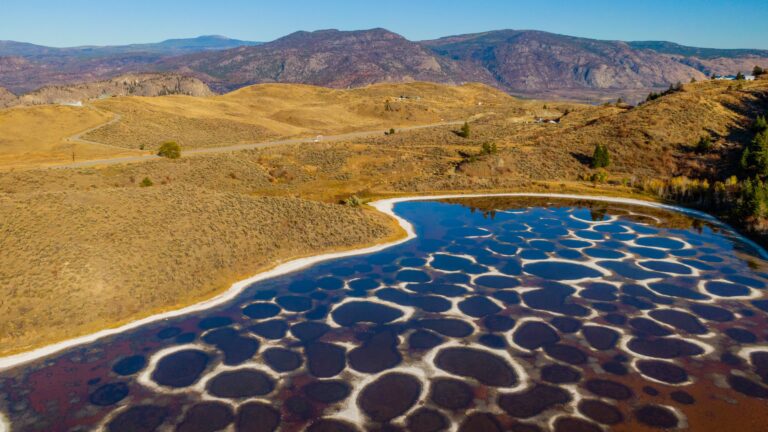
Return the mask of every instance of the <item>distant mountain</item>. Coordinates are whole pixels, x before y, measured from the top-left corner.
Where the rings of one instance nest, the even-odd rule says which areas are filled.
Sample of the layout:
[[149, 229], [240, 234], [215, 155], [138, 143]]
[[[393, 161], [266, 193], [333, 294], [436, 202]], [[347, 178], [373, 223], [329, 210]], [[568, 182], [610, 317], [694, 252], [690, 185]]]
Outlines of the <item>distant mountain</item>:
[[82, 58], [95, 57], [105, 57], [128, 54], [151, 54], [165, 56], [171, 56], [206, 51], [229, 49], [241, 46], [249, 46], [258, 45], [260, 42], [247, 41], [232, 39], [222, 36], [211, 35], [185, 39], [171, 39], [156, 43], [136, 44], [117, 46], [85, 46], [61, 48], [49, 47], [14, 41], [0, 41], [0, 57], [5, 56], [33, 58], [76, 57]]
[[642, 99], [647, 92], [694, 79], [701, 80], [712, 74], [734, 74], [739, 71], [748, 72], [756, 65], [768, 67], [768, 50], [727, 50], [688, 47], [668, 42], [629, 42], [596, 40], [528, 30], [505, 30], [454, 36], [428, 41], [415, 42], [381, 28], [357, 31], [324, 30], [312, 32], [299, 32], [263, 44], [214, 36], [169, 40], [159, 43], [104, 47], [51, 48], [16, 42], [0, 42], [0, 85], [19, 95], [46, 85], [106, 80], [125, 73], [168, 72], [197, 77], [217, 91], [227, 91], [251, 84], [269, 82], [305, 83], [338, 88], [354, 87], [381, 82], [428, 81], [443, 83], [482, 82], [517, 95], [546, 98], [566, 98], [595, 101], [622, 96], [630, 100]]
[[47, 85], [59, 85], [88, 82], [108, 79], [128, 73], [157, 71], [156, 64], [166, 58], [192, 53], [230, 49], [234, 47], [258, 45], [258, 42], [245, 41], [227, 38], [222, 36], [201, 36], [196, 38], [186, 39], [172, 39], [157, 43], [116, 46], [88, 46], [65, 48], [56, 48], [11, 41], [0, 41], [0, 85], [20, 94], [29, 92]]
[[768, 58], [768, 50], [748, 49], [725, 49], [705, 48], [691, 47], [665, 41], [635, 41], [626, 43], [634, 49], [642, 49], [654, 51], [658, 53], [689, 57], [695, 57], [706, 60], [718, 58], [728, 58], [755, 57]]
[[265, 44], [210, 53], [206, 52], [166, 59], [160, 63], [162, 69], [194, 74], [212, 85], [215, 89], [230, 90], [255, 83], [272, 82], [304, 83], [338, 88], [355, 87], [380, 82], [425, 81], [443, 83], [454, 83], [473, 81], [493, 84], [493, 78], [484, 70], [468, 63], [460, 63], [437, 55], [419, 43], [409, 41], [401, 36], [383, 29], [359, 31], [326, 30], [311, 32], [297, 32]]

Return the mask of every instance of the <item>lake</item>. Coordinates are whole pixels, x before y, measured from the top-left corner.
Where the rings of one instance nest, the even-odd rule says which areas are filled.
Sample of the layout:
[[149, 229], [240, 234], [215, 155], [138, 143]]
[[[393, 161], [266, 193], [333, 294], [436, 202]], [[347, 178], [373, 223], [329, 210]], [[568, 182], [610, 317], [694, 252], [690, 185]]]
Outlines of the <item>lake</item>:
[[248, 286], [236, 299], [215, 308], [150, 324], [75, 348], [0, 373], [0, 410], [16, 431], [82, 431], [103, 428], [110, 431], [180, 430], [307, 431], [405, 430], [418, 431], [635, 431], [669, 429], [758, 431], [768, 423], [768, 267], [759, 250], [726, 227], [677, 212], [618, 203], [532, 198], [474, 198], [397, 203], [394, 212], [414, 225], [416, 238], [376, 253], [336, 259]]

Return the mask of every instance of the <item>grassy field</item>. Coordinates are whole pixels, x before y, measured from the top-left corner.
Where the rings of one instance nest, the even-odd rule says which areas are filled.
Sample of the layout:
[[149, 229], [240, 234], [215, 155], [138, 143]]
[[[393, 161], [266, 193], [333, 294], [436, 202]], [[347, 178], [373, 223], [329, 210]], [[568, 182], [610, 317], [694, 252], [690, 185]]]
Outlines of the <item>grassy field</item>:
[[111, 158], [136, 154], [136, 152], [120, 148], [77, 142], [68, 142], [66, 138], [105, 123], [113, 119], [113, 114], [95, 109], [47, 105], [32, 107], [23, 107], [0, 110], [0, 168], [29, 168], [62, 164], [72, 162], [74, 153], [75, 160]]
[[[217, 116], [235, 121], [239, 109], [262, 113], [251, 118], [243, 114], [238, 122], [282, 134], [328, 133], [438, 120], [455, 115], [472, 117], [470, 138], [461, 138], [450, 125], [339, 142], [308, 143], [212, 154], [187, 155], [177, 160], [164, 159], [87, 169], [19, 170], [0, 174], [0, 356], [192, 303], [226, 289], [231, 282], [288, 258], [380, 241], [398, 235], [391, 222], [376, 213], [338, 204], [353, 194], [363, 199], [429, 193], [537, 191], [639, 197], [628, 178], [657, 178], [693, 172], [704, 173], [726, 163], [740, 145], [755, 113], [768, 110], [768, 80], [741, 85], [711, 82], [685, 86], [684, 90], [635, 108], [529, 101], [500, 96], [498, 101], [478, 100], [498, 93], [481, 86], [445, 87], [431, 85], [379, 86], [347, 91], [325, 90], [304, 86], [257, 86], [216, 98], [197, 100], [185, 109], [185, 98], [111, 99], [99, 103], [99, 110], [122, 114], [123, 119], [109, 127], [129, 129], [109, 135], [105, 127], [86, 136], [142, 136], [140, 118], [174, 122], [168, 112], [189, 119], [209, 118], [215, 129], [197, 129], [193, 120], [179, 141], [226, 144], [240, 132], [227, 133], [227, 122], [218, 123]], [[606, 183], [579, 181], [594, 172], [586, 163], [596, 143], [607, 144], [613, 160]], [[710, 154], [696, 155], [691, 148], [701, 134], [713, 135], [716, 145]], [[422, 99], [404, 99], [387, 111], [383, 104], [406, 93], [409, 88]], [[323, 110], [323, 100], [339, 115], [322, 124], [323, 116], [310, 121]], [[146, 136], [158, 141], [163, 127], [147, 126]], [[496, 144], [497, 153], [479, 154], [484, 143]], [[88, 125], [111, 119], [96, 111]], [[535, 117], [560, 118], [556, 124], [534, 122]], [[413, 108], [432, 99], [435, 108]], [[74, 114], [60, 107], [45, 107], [56, 112]], [[143, 107], [134, 119], [129, 112], [137, 106]], [[146, 178], [153, 184], [149, 187], [140, 186]], [[210, 103], [218, 109], [200, 109]], [[61, 130], [71, 126], [62, 119]], [[76, 133], [84, 123], [66, 133]]]

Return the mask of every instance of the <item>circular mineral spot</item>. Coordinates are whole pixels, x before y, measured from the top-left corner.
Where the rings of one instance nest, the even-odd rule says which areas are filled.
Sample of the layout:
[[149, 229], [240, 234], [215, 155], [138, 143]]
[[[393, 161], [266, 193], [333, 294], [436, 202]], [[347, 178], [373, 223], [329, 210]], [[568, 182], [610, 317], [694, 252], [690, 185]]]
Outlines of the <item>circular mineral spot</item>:
[[616, 331], [610, 328], [599, 326], [589, 325], [582, 328], [582, 332], [589, 344], [597, 350], [605, 351], [613, 348], [621, 335]]
[[653, 360], [642, 360], [637, 362], [637, 367], [642, 374], [659, 381], [672, 384], [680, 384], [686, 382], [688, 379], [688, 375], [684, 368], [668, 362]]
[[307, 397], [315, 401], [326, 404], [332, 404], [344, 400], [350, 395], [351, 391], [350, 385], [343, 381], [339, 380], [332, 380], [328, 381], [315, 381], [307, 384], [302, 388]]
[[183, 420], [176, 428], [176, 432], [214, 432], [224, 429], [234, 421], [234, 413], [232, 409], [229, 405], [218, 402], [202, 402], [191, 407], [185, 415]]
[[89, 397], [89, 401], [93, 404], [99, 406], [106, 406], [113, 405], [122, 400], [129, 394], [129, 389], [126, 383], [120, 382], [115, 383], [111, 383], [103, 385], [96, 389]]
[[635, 242], [637, 245], [661, 249], [681, 249], [685, 247], [685, 244], [682, 242], [671, 238], [663, 237], [643, 237], [636, 240]]
[[675, 391], [670, 394], [670, 398], [676, 402], [686, 405], [691, 405], [695, 403], [695, 398], [687, 392], [683, 391]]
[[277, 297], [276, 301], [279, 306], [288, 311], [293, 312], [304, 312], [312, 309], [313, 304], [311, 298], [307, 296], [297, 295], [287, 295], [285, 296]]
[[511, 277], [498, 275], [484, 275], [476, 278], [474, 282], [476, 285], [489, 288], [500, 289], [514, 288], [520, 285], [520, 282], [516, 279]]
[[431, 277], [425, 272], [417, 270], [402, 270], [396, 274], [396, 279], [401, 282], [424, 283], [431, 281]]
[[302, 396], [291, 396], [283, 402], [283, 406], [290, 414], [290, 418], [297, 420], [308, 420], [316, 416], [315, 409], [309, 400]]
[[158, 384], [164, 386], [177, 388], [186, 387], [196, 382], [208, 364], [209, 358], [207, 354], [199, 350], [185, 350], [175, 352], [164, 357], [159, 360], [152, 374], [152, 380]]
[[486, 351], [460, 347], [452, 347], [440, 350], [435, 359], [435, 363], [437, 367], [452, 374], [473, 378], [486, 385], [497, 387], [509, 387], [517, 384], [518, 378], [514, 370], [504, 358]]
[[738, 392], [751, 397], [764, 399], [768, 399], [768, 387], [762, 385], [745, 377], [732, 374], [728, 376], [728, 383], [731, 387], [733, 389]]
[[693, 315], [685, 312], [672, 309], [660, 309], [649, 312], [649, 315], [653, 318], [667, 324], [676, 329], [679, 329], [691, 334], [696, 334], [700, 335], [708, 332], [707, 328]]
[[603, 432], [602, 428], [595, 424], [580, 418], [564, 416], [559, 418], [555, 421], [554, 428], [554, 432]]
[[348, 327], [356, 325], [358, 323], [363, 323], [384, 324], [395, 320], [403, 316], [403, 312], [392, 307], [376, 303], [361, 301], [353, 301], [344, 304], [335, 309], [331, 314], [334, 321], [339, 325]]
[[645, 356], [666, 359], [670, 359], [679, 357], [694, 356], [703, 354], [704, 350], [699, 346], [683, 340], [674, 338], [632, 338], [628, 344], [628, 348], [634, 352]]
[[402, 415], [416, 403], [421, 392], [421, 384], [417, 378], [407, 374], [399, 373], [387, 373], [363, 388], [357, 400], [358, 404], [364, 413], [372, 420], [378, 422], [386, 422]]
[[515, 321], [513, 318], [503, 315], [491, 315], [484, 318], [483, 321], [484, 326], [490, 331], [495, 332], [505, 332], [512, 329], [515, 325]]
[[261, 302], [259, 303], [253, 303], [243, 308], [242, 313], [247, 316], [253, 319], [259, 319], [270, 318], [279, 314], [281, 309], [276, 305], [272, 303], [265, 303]]
[[430, 388], [430, 398], [434, 403], [443, 408], [450, 410], [460, 410], [468, 408], [472, 403], [474, 399], [474, 393], [471, 387], [466, 383], [459, 380], [448, 378], [439, 378], [432, 381]]
[[406, 422], [409, 431], [420, 432], [437, 432], [447, 430], [450, 424], [448, 419], [438, 411], [426, 408], [419, 408], [408, 416]]
[[320, 378], [326, 378], [335, 376], [343, 370], [346, 365], [346, 351], [343, 347], [333, 344], [322, 342], [313, 342], [305, 347], [305, 353], [307, 357], [308, 368], [311, 374]]
[[478, 412], [470, 415], [463, 421], [458, 430], [460, 432], [502, 432], [503, 428], [495, 416], [489, 413], [484, 413]]
[[281, 319], [275, 319], [271, 320], [259, 322], [249, 327], [248, 330], [255, 334], [264, 338], [273, 340], [282, 339], [286, 334], [289, 328], [287, 322]]
[[665, 407], [656, 405], [645, 405], [635, 410], [634, 415], [639, 422], [648, 426], [661, 429], [668, 429], [677, 427], [679, 422], [677, 416], [669, 409]]
[[362, 345], [350, 351], [348, 356], [350, 366], [355, 370], [365, 373], [377, 373], [395, 367], [402, 361], [402, 357], [397, 348], [399, 343], [399, 339], [395, 333], [391, 331], [382, 331], [375, 334]]
[[465, 299], [458, 303], [459, 309], [465, 314], [471, 317], [480, 318], [497, 313], [497, 312], [501, 311], [501, 308], [484, 296], [473, 296]]
[[437, 346], [445, 342], [443, 338], [429, 331], [423, 330], [416, 330], [408, 336], [408, 343], [409, 349], [416, 350], [428, 350]]
[[630, 388], [620, 383], [614, 381], [603, 379], [592, 379], [585, 382], [585, 387], [591, 392], [596, 395], [607, 398], [618, 400], [626, 400], [632, 397], [633, 394]]
[[292, 371], [299, 368], [303, 362], [301, 355], [291, 350], [280, 348], [271, 348], [264, 351], [263, 354], [264, 359], [269, 367], [278, 372], [285, 372]]
[[503, 394], [498, 397], [498, 405], [509, 415], [516, 418], [528, 418], [536, 416], [548, 409], [555, 406], [569, 403], [572, 399], [571, 394], [567, 391], [556, 386], [542, 384], [538, 384], [524, 392], [512, 394]]
[[146, 362], [146, 358], [141, 355], [133, 355], [121, 359], [113, 365], [112, 369], [115, 373], [119, 375], [126, 376], [132, 375], [140, 371], [145, 368]]
[[615, 406], [599, 400], [593, 399], [582, 399], [578, 405], [578, 410], [584, 415], [592, 420], [603, 424], [612, 425], [617, 424], [623, 421], [624, 417], [620, 410]]
[[743, 285], [717, 281], [711, 281], [706, 283], [705, 288], [707, 292], [720, 297], [729, 297], [748, 296], [751, 292], [749, 288]]
[[330, 326], [322, 322], [304, 321], [294, 325], [290, 328], [291, 334], [303, 342], [310, 342], [318, 339], [328, 332], [330, 330]]
[[164, 421], [168, 414], [167, 408], [150, 405], [139, 405], [127, 409], [119, 414], [111, 420], [107, 426], [108, 432], [151, 432], [156, 430]]
[[586, 354], [578, 348], [573, 346], [557, 343], [544, 346], [544, 349], [548, 356], [554, 359], [574, 365], [580, 365], [586, 363], [588, 358]]
[[575, 280], [587, 278], [595, 278], [603, 275], [599, 271], [584, 265], [568, 262], [547, 261], [525, 264], [522, 269], [527, 273], [546, 279], [555, 280]]
[[217, 397], [232, 399], [237, 399], [258, 396], [262, 396], [272, 392], [275, 385], [272, 379], [266, 373], [253, 369], [242, 369], [219, 373], [208, 382], [207, 388], [208, 392]]
[[276, 430], [280, 424], [281, 420], [280, 413], [272, 407], [266, 404], [258, 402], [248, 402], [239, 407], [236, 418], [235, 424], [237, 432], [272, 432]]
[[556, 364], [547, 365], [542, 368], [540, 373], [541, 379], [549, 383], [558, 384], [575, 383], [581, 380], [581, 374], [577, 369], [567, 366]]
[[519, 346], [530, 350], [534, 350], [546, 345], [558, 342], [560, 338], [555, 330], [550, 326], [542, 322], [536, 321], [527, 321], [517, 328], [513, 336], [513, 341]]

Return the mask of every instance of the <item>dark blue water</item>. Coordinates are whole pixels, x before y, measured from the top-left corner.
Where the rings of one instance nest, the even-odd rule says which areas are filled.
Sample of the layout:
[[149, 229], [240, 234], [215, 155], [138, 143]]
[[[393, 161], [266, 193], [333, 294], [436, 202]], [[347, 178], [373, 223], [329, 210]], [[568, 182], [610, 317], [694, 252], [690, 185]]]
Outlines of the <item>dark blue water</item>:
[[[418, 238], [378, 253], [337, 260], [250, 286], [232, 303], [190, 316], [157, 323], [0, 374], [0, 409], [13, 422], [13, 430], [69, 430], [152, 431], [279, 430], [342, 431], [352, 430], [579, 431], [680, 428], [716, 421], [729, 409], [768, 407], [768, 312], [766, 263], [735, 235], [705, 222], [677, 214], [622, 205], [488, 199], [451, 202], [414, 202], [397, 204], [396, 212], [414, 224]], [[704, 396], [716, 390], [728, 405]]]

